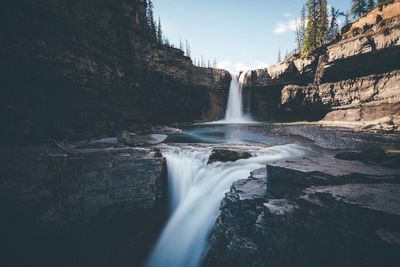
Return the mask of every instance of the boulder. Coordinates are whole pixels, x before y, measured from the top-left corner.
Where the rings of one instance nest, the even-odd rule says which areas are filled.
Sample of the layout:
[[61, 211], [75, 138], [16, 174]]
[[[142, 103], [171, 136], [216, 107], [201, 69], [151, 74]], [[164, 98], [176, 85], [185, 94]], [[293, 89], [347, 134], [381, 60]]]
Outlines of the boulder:
[[219, 162], [223, 162], [236, 161], [240, 159], [246, 159], [251, 157], [251, 154], [247, 152], [239, 151], [235, 151], [224, 149], [214, 149], [211, 154], [209, 159], [208, 164], [219, 161]]

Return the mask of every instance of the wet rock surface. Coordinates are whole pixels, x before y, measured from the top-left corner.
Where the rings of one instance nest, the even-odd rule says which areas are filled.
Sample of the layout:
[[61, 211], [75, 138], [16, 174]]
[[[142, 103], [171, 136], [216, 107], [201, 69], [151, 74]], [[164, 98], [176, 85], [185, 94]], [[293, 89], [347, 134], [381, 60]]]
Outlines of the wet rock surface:
[[400, 171], [354, 161], [338, 160], [331, 157], [305, 158], [300, 160], [276, 162], [267, 165], [267, 169], [258, 170], [247, 179], [235, 183], [222, 201], [220, 214], [211, 237], [211, 243], [202, 266], [381, 266], [397, 266], [400, 261], [399, 251], [400, 217]]
[[213, 149], [212, 154], [211, 154], [209, 159], [208, 164], [219, 161], [220, 162], [236, 161], [240, 159], [246, 159], [251, 157], [252, 156], [250, 153], [241, 151], [236, 151], [225, 149], [215, 148], [217, 149]]
[[360, 130], [354, 130], [350, 128], [325, 126], [324, 125], [300, 124], [273, 124], [254, 129], [255, 131], [268, 133], [279, 136], [300, 136], [311, 141], [322, 148], [337, 150], [347, 150], [351, 149], [360, 150], [366, 149], [372, 147], [396, 148], [400, 146], [400, 134], [397, 132], [390, 133], [380, 132], [367, 132]]
[[0, 210], [3, 218], [0, 224], [4, 255], [1, 261], [3, 266], [132, 266], [143, 263], [166, 218], [166, 161], [157, 150], [150, 148], [134, 148], [123, 146], [111, 138], [95, 141], [85, 144], [74, 144], [63, 150], [53, 144], [19, 147], [3, 146], [0, 151], [1, 178], [0, 183]]
[[367, 163], [375, 163], [385, 167], [394, 168], [400, 168], [400, 155], [389, 155], [383, 150], [379, 148], [369, 148], [358, 152], [343, 152], [336, 155], [335, 158], [345, 160], [350, 160], [355, 161], [353, 160], [361, 161]]

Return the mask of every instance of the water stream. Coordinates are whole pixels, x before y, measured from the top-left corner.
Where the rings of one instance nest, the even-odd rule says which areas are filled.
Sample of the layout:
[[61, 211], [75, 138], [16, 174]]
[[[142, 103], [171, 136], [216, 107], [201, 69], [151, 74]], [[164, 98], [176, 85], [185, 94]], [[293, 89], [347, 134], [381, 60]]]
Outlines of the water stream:
[[[271, 146], [260, 143], [259, 136], [245, 132], [245, 127], [218, 126], [222, 129], [226, 131], [224, 136], [220, 136], [213, 131], [214, 127], [207, 127], [199, 127], [192, 131], [187, 131], [186, 135], [194, 136], [200, 141], [210, 142], [214, 140], [214, 145], [204, 144], [172, 144], [161, 146], [162, 154], [167, 158], [170, 211], [170, 217], [157, 243], [147, 264], [148, 267], [194, 267], [199, 266], [208, 243], [209, 236], [219, 212], [219, 206], [222, 199], [234, 181], [248, 177], [251, 171], [264, 167], [267, 162], [275, 161], [281, 159], [291, 159], [301, 157], [311, 152], [308, 147], [297, 144], [283, 144]], [[228, 149], [244, 150], [251, 153], [253, 157], [232, 162], [215, 162], [207, 165], [208, 160], [213, 148], [217, 142]], [[250, 143], [249, 140], [243, 141], [244, 136], [251, 139], [255, 139], [256, 143]], [[272, 139], [264, 139], [275, 144], [279, 141]], [[234, 134], [227, 135], [228, 131]], [[244, 131], [240, 136], [239, 131]]]
[[231, 73], [231, 78], [232, 78], [230, 86], [228, 98], [227, 107], [224, 119], [219, 121], [211, 122], [211, 124], [245, 124], [254, 123], [256, 122], [252, 119], [248, 108], [246, 113], [244, 112], [243, 101], [243, 87], [245, 79], [245, 73], [241, 72], [242, 73], [238, 74]]
[[[146, 267], [196, 267], [200, 265], [208, 243], [209, 236], [219, 213], [219, 205], [225, 194], [235, 180], [248, 178], [251, 171], [265, 167], [266, 163], [282, 159], [292, 159], [302, 157], [311, 152], [308, 147], [294, 143], [281, 137], [269, 136], [256, 132], [250, 131], [246, 125], [253, 122], [249, 114], [244, 114], [242, 100], [242, 90], [245, 76], [232, 74], [232, 78], [225, 119], [203, 125], [199, 125], [186, 131], [177, 137], [169, 139], [170, 144], [161, 146], [161, 152], [167, 160], [170, 217], [147, 263]], [[251, 158], [238, 160], [234, 162], [216, 162], [208, 164], [209, 158], [215, 146], [236, 150], [246, 151], [252, 154]]]

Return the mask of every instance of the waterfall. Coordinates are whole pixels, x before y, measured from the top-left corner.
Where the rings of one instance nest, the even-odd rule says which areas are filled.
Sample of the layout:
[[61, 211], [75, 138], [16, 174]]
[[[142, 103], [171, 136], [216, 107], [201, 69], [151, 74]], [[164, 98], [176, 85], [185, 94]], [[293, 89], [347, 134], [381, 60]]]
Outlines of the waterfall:
[[[235, 74], [231, 73], [231, 78], [232, 78], [230, 86], [227, 107], [225, 116], [225, 120], [234, 122], [235, 121], [240, 121], [242, 120], [244, 115], [243, 112], [242, 92], [243, 84], [241, 84], [238, 77]], [[245, 75], [240, 75], [243, 76]]]
[[287, 145], [263, 148], [254, 153], [254, 157], [233, 162], [207, 164], [212, 148], [186, 147], [181, 148], [173, 147], [168, 147], [161, 152], [167, 159], [171, 215], [156, 245], [146, 267], [198, 267], [201, 263], [202, 257], [207, 245], [209, 235], [218, 216], [220, 202], [234, 181], [248, 177], [251, 171], [264, 167], [267, 162], [304, 156], [308, 149], [297, 145]]
[[[246, 76], [246, 72], [242, 72], [238, 75], [231, 73], [231, 78], [232, 78], [229, 91], [227, 106], [224, 120], [217, 121], [211, 123], [222, 124], [239, 124], [254, 123], [249, 113], [245, 114], [243, 106], [243, 96], [242, 91]], [[247, 111], [250, 110], [248, 106]]]

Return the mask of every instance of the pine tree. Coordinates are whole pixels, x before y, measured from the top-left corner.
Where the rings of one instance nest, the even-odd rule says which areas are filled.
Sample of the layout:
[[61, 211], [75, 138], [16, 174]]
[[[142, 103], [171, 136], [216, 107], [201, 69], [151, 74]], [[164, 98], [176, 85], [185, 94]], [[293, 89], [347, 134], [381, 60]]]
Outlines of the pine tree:
[[317, 4], [317, 0], [308, 0], [306, 5], [307, 9], [307, 22], [304, 40], [304, 44], [301, 52], [303, 56], [305, 56], [309, 54], [309, 53], [317, 48], [317, 23], [318, 19]]
[[309, 53], [319, 47], [324, 45], [329, 39], [329, 20], [328, 7], [327, 0], [308, 0], [306, 5], [307, 7], [307, 22], [304, 39], [304, 43], [301, 50], [301, 54], [306, 57]]
[[185, 53], [187, 57], [191, 57], [191, 53], [189, 41], [187, 39], [186, 41], [186, 53]]
[[171, 45], [168, 38], [164, 38], [163, 43], [167, 46], [171, 47]]
[[147, 9], [146, 7], [147, 22], [149, 29], [150, 38], [154, 41], [157, 41], [156, 24], [154, 20], [153, 9], [154, 8], [153, 4], [151, 0], [148, 0]]
[[303, 7], [301, 11], [301, 15], [299, 20], [297, 21], [296, 26], [296, 40], [298, 48], [299, 53], [304, 45], [305, 30], [306, 24], [306, 8], [304, 4]]
[[160, 18], [159, 17], [156, 33], [156, 37], [157, 41], [159, 44], [163, 44], [163, 36], [161, 22]]
[[278, 50], [277, 63], [280, 63], [282, 61], [281, 58], [281, 52], [279, 48]]
[[181, 38], [179, 41], [179, 49], [183, 51], [184, 51], [184, 46]]
[[393, 0], [378, 0], [377, 4], [378, 6], [382, 6], [388, 4], [389, 3], [393, 3]]
[[368, 0], [367, 3], [367, 10], [368, 12], [372, 10], [373, 8], [374, 10], [375, 5], [375, 1], [373, 0]]
[[317, 33], [316, 37], [317, 47], [319, 47], [323, 45], [327, 42], [329, 33], [328, 31], [329, 23], [328, 7], [327, 0], [318, 0], [317, 5]]
[[345, 18], [344, 25], [346, 25], [350, 24], [350, 16], [348, 11], [344, 14]]
[[333, 7], [331, 7], [331, 16], [329, 28], [328, 33], [328, 39], [327, 41], [329, 42], [335, 39], [336, 35], [337, 34], [339, 29], [338, 22], [337, 18], [340, 14], [339, 10], [338, 10]]
[[366, 0], [352, 0], [352, 2], [351, 13], [352, 13], [354, 18], [359, 17], [367, 13], [367, 5]]

